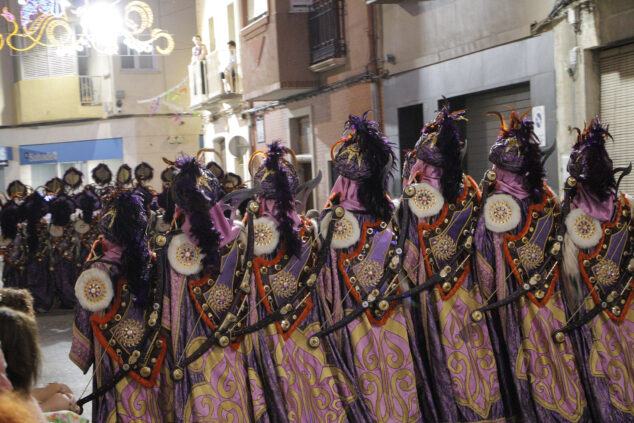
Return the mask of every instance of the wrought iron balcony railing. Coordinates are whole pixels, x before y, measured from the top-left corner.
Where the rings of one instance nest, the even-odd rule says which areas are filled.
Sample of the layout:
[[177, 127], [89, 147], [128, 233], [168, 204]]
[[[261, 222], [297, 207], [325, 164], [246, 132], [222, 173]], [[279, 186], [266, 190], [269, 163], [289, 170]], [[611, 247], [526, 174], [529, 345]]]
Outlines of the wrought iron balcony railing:
[[343, 0], [315, 0], [309, 13], [309, 30], [311, 54], [311, 65], [327, 59], [345, 57], [346, 51], [346, 46], [344, 34], [344, 4]]

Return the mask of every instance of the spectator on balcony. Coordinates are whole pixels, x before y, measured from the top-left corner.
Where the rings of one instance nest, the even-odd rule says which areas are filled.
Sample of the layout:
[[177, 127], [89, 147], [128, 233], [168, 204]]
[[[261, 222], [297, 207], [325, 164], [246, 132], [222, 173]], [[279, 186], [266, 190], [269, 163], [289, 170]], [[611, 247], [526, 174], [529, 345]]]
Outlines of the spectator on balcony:
[[235, 41], [231, 40], [227, 43], [229, 50], [229, 55], [228, 62], [224, 70], [220, 75], [223, 82], [223, 85], [225, 92], [235, 92], [236, 68], [237, 63], [236, 56], [236, 45]]
[[203, 61], [206, 59], [208, 52], [206, 45], [202, 43], [202, 39], [200, 35], [195, 35], [192, 39], [194, 46], [192, 49], [192, 55], [191, 62], [192, 64]]

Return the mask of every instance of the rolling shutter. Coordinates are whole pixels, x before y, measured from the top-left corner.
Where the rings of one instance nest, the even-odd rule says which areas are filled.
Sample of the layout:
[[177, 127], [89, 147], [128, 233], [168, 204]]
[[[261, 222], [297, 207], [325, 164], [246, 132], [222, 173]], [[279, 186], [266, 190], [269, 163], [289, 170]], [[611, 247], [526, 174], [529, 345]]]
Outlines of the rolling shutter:
[[[600, 55], [600, 115], [602, 121], [609, 124], [609, 130], [615, 141], [608, 141], [606, 146], [615, 167], [626, 166], [634, 160], [634, 43], [626, 46], [603, 51]], [[620, 189], [634, 196], [634, 176], [631, 174], [622, 180]]]
[[489, 151], [496, 139], [499, 132], [500, 124], [498, 117], [484, 115], [490, 111], [499, 111], [507, 118], [509, 111], [505, 106], [514, 107], [518, 112], [522, 113], [531, 107], [529, 83], [504, 88], [466, 96], [465, 99], [466, 113], [468, 120], [467, 124], [466, 137], [468, 143], [467, 160], [467, 171], [477, 182], [483, 177], [485, 170], [491, 166], [488, 160]]

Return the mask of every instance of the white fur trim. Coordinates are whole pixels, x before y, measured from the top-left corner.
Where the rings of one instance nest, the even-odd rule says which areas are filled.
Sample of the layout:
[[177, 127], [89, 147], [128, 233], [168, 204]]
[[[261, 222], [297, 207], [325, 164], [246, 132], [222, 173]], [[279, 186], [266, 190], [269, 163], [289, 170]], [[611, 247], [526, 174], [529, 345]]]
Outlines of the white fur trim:
[[440, 191], [427, 183], [412, 184], [415, 189], [415, 193], [413, 197], [408, 199], [408, 203], [411, 211], [419, 218], [423, 218], [437, 215], [442, 209], [444, 205], [444, 197]]
[[506, 232], [517, 227], [521, 219], [521, 210], [519, 205], [513, 197], [507, 194], [494, 194], [487, 199], [484, 210], [485, 220], [485, 224], [488, 230], [498, 233]]
[[156, 221], [155, 227], [157, 231], [162, 233], [167, 232], [170, 228], [170, 223], [164, 221], [163, 217], [159, 216]]
[[569, 233], [566, 233], [564, 237], [563, 254], [563, 269], [564, 275], [571, 280], [575, 281], [580, 278], [579, 264], [578, 259], [578, 255], [579, 251], [578, 248], [573, 241]]
[[90, 268], [80, 274], [75, 285], [75, 294], [80, 304], [83, 308], [92, 312], [97, 312], [105, 310], [109, 305], [114, 295], [114, 289], [109, 274], [104, 270], [97, 268]]
[[254, 220], [253, 225], [254, 235], [254, 254], [258, 256], [272, 253], [276, 248], [279, 242], [280, 235], [273, 220], [266, 217], [261, 217]]
[[[337, 249], [341, 249], [350, 247], [354, 245], [359, 241], [361, 233], [358, 221], [352, 213], [346, 210], [343, 216], [335, 225], [331, 243], [331, 247]], [[328, 229], [332, 216], [332, 212], [328, 212], [321, 221], [321, 238], [326, 239]]]
[[203, 270], [202, 259], [204, 255], [198, 247], [193, 243], [189, 239], [184, 233], [181, 233], [172, 237], [168, 250], [168, 259], [172, 268], [179, 273], [188, 276], [198, 273]]
[[84, 220], [78, 219], [74, 224], [74, 228], [76, 232], [80, 234], [84, 234], [88, 232], [90, 229], [90, 225], [83, 221]]
[[603, 234], [602, 228], [600, 222], [596, 219], [584, 213], [581, 209], [578, 208], [570, 211], [565, 221], [567, 232], [570, 236], [571, 239], [578, 248], [591, 248], [596, 246], [601, 239]]
[[49, 227], [49, 233], [53, 238], [57, 238], [62, 236], [64, 232], [64, 227], [52, 224]]

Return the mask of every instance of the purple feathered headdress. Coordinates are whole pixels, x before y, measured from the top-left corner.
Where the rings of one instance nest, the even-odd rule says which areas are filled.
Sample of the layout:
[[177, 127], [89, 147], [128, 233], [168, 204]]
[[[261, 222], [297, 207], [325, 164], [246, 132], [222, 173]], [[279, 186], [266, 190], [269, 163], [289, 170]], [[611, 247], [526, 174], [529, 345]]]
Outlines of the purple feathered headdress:
[[393, 150], [393, 144], [389, 142], [381, 132], [378, 123], [367, 119], [368, 111], [361, 117], [350, 114], [343, 131], [351, 132], [349, 136], [337, 143], [334, 147], [343, 142], [342, 146], [333, 159], [335, 167], [340, 175], [359, 182], [358, 198], [368, 214], [389, 221], [392, 211], [392, 204], [387, 195], [389, 180], [395, 164], [395, 156]]
[[276, 213], [274, 217], [278, 224], [278, 229], [280, 233], [280, 238], [285, 244], [286, 251], [293, 254], [299, 254], [301, 243], [294, 229], [291, 215], [295, 210], [295, 194], [299, 185], [299, 181], [295, 167], [283, 157], [287, 154], [292, 154], [292, 150], [282, 145], [278, 140], [269, 145], [264, 162], [255, 173], [254, 180], [255, 185], [259, 187], [258, 195], [263, 198], [275, 201]]
[[205, 255], [202, 262], [206, 271], [211, 271], [217, 268], [219, 264], [218, 250], [220, 239], [220, 235], [216, 229], [209, 213], [211, 207], [219, 201], [223, 194], [220, 184], [216, 177], [195, 158], [184, 155], [175, 162], [176, 170], [172, 184], [172, 193], [175, 203], [186, 213], [191, 225], [192, 231], [198, 242], [198, 246]]
[[498, 167], [524, 177], [523, 187], [531, 194], [532, 201], [536, 203], [540, 202], [544, 191], [543, 186], [545, 175], [542, 159], [543, 155], [534, 132], [534, 122], [525, 118], [528, 111], [520, 116], [514, 109], [510, 115], [508, 125], [505, 121], [503, 116], [498, 112], [489, 112], [488, 114], [497, 116], [501, 122], [500, 132], [495, 143], [490, 149], [489, 160]]
[[76, 197], [76, 203], [78, 207], [82, 212], [81, 217], [84, 222], [88, 224], [92, 222], [94, 212], [101, 207], [101, 202], [99, 197], [95, 193], [93, 187], [88, 186]]
[[613, 170], [613, 163], [606, 150], [605, 143], [608, 138], [612, 138], [608, 131], [608, 126], [601, 123], [599, 117], [595, 117], [590, 123], [590, 125], [584, 129], [583, 133], [579, 132], [577, 140], [573, 146], [567, 168], [571, 176], [575, 177], [578, 181], [601, 201], [607, 200], [616, 190], [616, 183]]
[[0, 228], [2, 232], [2, 236], [6, 239], [14, 240], [17, 235], [17, 228], [19, 223], [24, 220], [24, 215], [20, 213], [20, 207], [12, 200], [10, 200], [6, 203], [5, 203], [0, 211]]
[[35, 191], [28, 195], [20, 206], [20, 212], [26, 216], [27, 226], [27, 244], [31, 252], [36, 251], [38, 242], [38, 234], [37, 232], [38, 226], [41, 220], [48, 212], [48, 207], [49, 205], [43, 196], [39, 192]]
[[76, 206], [73, 200], [66, 195], [62, 193], [52, 200], [49, 206], [49, 210], [51, 214], [51, 224], [59, 226], [65, 226], [70, 223], [70, 218], [72, 214], [75, 210]]
[[450, 112], [449, 106], [445, 105], [438, 113], [435, 120], [425, 125], [415, 148], [417, 158], [425, 162], [442, 169], [440, 181], [444, 198], [453, 203], [459, 195], [463, 175], [460, 156], [464, 143], [460, 137], [457, 121], [466, 120], [464, 110]]
[[137, 301], [141, 304], [146, 304], [149, 297], [149, 288], [151, 264], [151, 257], [148, 245], [148, 236], [146, 231], [148, 224], [147, 215], [143, 206], [142, 199], [132, 191], [128, 190], [114, 195], [104, 206], [104, 210], [99, 223], [100, 231], [107, 240], [116, 244], [122, 248], [121, 261], [121, 276], [127, 280], [131, 290], [137, 297]]

